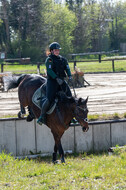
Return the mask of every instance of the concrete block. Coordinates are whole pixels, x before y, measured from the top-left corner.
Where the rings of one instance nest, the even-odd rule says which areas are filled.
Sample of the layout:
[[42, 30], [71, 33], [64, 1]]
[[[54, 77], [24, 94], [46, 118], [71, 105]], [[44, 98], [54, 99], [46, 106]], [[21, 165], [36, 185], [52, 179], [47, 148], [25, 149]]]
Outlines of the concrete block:
[[70, 150], [74, 151], [74, 127], [69, 127], [65, 132], [62, 137], [61, 140], [62, 146], [65, 152], [66, 151]]
[[12, 121], [1, 121], [0, 124], [0, 152], [4, 151], [8, 153], [13, 153], [11, 154], [16, 155], [16, 141], [15, 126], [15, 122], [14, 120]]
[[34, 121], [30, 122], [28, 122], [25, 120], [17, 120], [16, 123], [16, 127], [17, 143], [17, 156], [23, 155], [27, 155], [31, 153], [29, 152], [32, 151], [34, 153], [36, 153], [35, 137], [35, 132]]
[[111, 124], [111, 136], [112, 140], [111, 138], [112, 144], [112, 146], [116, 146], [117, 145], [121, 146], [126, 145], [126, 122], [122, 123], [115, 123]]
[[87, 132], [83, 132], [82, 129], [82, 127], [80, 126], [76, 126], [75, 129], [75, 137], [76, 151], [79, 152], [86, 152], [92, 150], [93, 146], [92, 137], [92, 126], [89, 126], [89, 130]]
[[36, 137], [37, 148], [37, 152], [41, 151], [43, 153], [53, 153], [54, 149], [54, 141], [53, 136], [51, 132], [50, 127], [49, 129], [46, 125], [42, 124], [44, 125], [38, 125], [36, 122], [36, 133], [37, 139]]
[[93, 146], [94, 151], [101, 151], [106, 150], [111, 146], [110, 135], [110, 124], [97, 124], [99, 125], [95, 125], [91, 126], [93, 127], [93, 140], [94, 148]]

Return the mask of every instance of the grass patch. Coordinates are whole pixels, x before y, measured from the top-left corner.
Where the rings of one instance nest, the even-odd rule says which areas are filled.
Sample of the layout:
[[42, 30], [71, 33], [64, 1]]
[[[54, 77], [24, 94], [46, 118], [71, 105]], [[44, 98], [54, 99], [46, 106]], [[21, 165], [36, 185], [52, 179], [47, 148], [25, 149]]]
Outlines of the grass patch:
[[[108, 114], [102, 113], [104, 114], [96, 114], [90, 115], [89, 113], [88, 118], [89, 121], [106, 120], [110, 120], [121, 119], [125, 119], [126, 117], [126, 113], [120, 114], [118, 113]], [[0, 116], [1, 120], [3, 118], [17, 118], [17, 114], [15, 115], [8, 115]]]
[[8, 115], [0, 116], [1, 120], [3, 118], [17, 118], [17, 114], [11, 115], [10, 114]]
[[99, 154], [80, 154], [75, 157], [71, 155], [66, 158], [66, 164], [59, 164], [55, 165], [51, 163], [51, 158], [48, 158], [48, 161], [44, 158], [33, 160], [29, 160], [27, 159], [23, 160], [15, 159], [11, 156], [4, 153], [0, 154], [0, 189], [28, 189], [33, 190], [40, 189], [47, 190], [51, 189], [62, 190], [79, 190], [83, 189], [102, 190], [111, 189], [109, 190], [118, 189], [126, 189], [126, 151], [119, 151], [118, 154], [114, 154], [111, 156], [105, 153]]
[[102, 113], [104, 114], [100, 114], [88, 115], [89, 122], [90, 121], [103, 120], [110, 120], [121, 119], [125, 119], [126, 117], [126, 113], [121, 114], [117, 113], [112, 114], [108, 114]]
[[[99, 63], [100, 62], [95, 62], [91, 61], [93, 62], [77, 62], [77, 66], [76, 64], [77, 68], [78, 68], [85, 73], [106, 72], [113, 72], [112, 65], [112, 61], [106, 61]], [[119, 61], [115, 61], [114, 67], [115, 65], [115, 71], [118, 72], [126, 71], [126, 60], [123, 60]], [[71, 70], [73, 71], [73, 63], [70, 63]]]
[[119, 119], [120, 117], [118, 113], [114, 113], [113, 116], [114, 119]]
[[[4, 65], [4, 72], [12, 72], [14, 74], [26, 74], [33, 73], [37, 74], [37, 64], [35, 65], [30, 64], [28, 65], [22, 65], [18, 64], [20, 65], [14, 65], [16, 64], [11, 65], [7, 64], [9, 65]], [[43, 74], [46, 72], [44, 71], [46, 67], [45, 66], [44, 64], [40, 66], [40, 69]]]
[[[112, 69], [112, 61], [106, 61], [99, 63], [100, 62], [95, 62], [91, 61], [93, 62], [77, 62], [77, 68], [78, 68], [85, 73], [89, 73], [102, 72], [110, 72], [114, 71]], [[37, 64], [35, 65], [30, 64], [28, 65], [14, 65], [16, 64], [11, 65], [7, 64], [9, 65], [4, 65], [4, 72], [6, 72], [8, 71], [13, 73], [14, 74], [32, 73], [37, 73]], [[119, 72], [126, 71], [126, 60], [122, 60], [118, 61], [115, 61], [115, 71]], [[44, 62], [40, 67], [41, 74], [43, 74], [45, 73], [45, 69], [46, 69]], [[69, 64], [72, 72], [73, 70], [74, 72], [74, 65], [71, 61]]]

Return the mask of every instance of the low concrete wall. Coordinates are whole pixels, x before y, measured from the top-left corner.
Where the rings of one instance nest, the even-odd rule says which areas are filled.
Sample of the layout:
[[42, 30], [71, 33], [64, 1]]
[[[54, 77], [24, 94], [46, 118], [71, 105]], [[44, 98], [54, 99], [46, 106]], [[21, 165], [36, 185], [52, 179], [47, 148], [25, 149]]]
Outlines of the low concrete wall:
[[[36, 120], [33, 121], [28, 123], [24, 119], [20, 120], [16, 118], [11, 118], [13, 119], [0, 119], [0, 152], [5, 151], [8, 153], [12, 153], [14, 156], [18, 156], [29, 155], [31, 151], [32, 152], [36, 154], [40, 152], [43, 153], [51, 153], [53, 152], [54, 144], [54, 140], [51, 131], [47, 126], [43, 125], [41, 126], [36, 123]], [[82, 132], [82, 128], [78, 125], [74, 126], [71, 126], [64, 134], [61, 140], [64, 150], [66, 151], [70, 150], [78, 152], [96, 151], [100, 151], [107, 150], [109, 147], [114, 146], [118, 144], [119, 146], [126, 145], [126, 120], [119, 120], [115, 121], [111, 121], [91, 122], [89, 124], [89, 131], [85, 133]]]

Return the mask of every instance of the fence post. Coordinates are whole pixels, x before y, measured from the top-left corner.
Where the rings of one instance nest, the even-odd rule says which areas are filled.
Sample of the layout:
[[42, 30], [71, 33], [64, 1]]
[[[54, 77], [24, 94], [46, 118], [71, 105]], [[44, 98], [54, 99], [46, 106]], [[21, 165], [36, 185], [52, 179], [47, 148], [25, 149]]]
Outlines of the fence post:
[[76, 61], [74, 61], [74, 71], [76, 66]]
[[99, 54], [99, 63], [101, 63], [101, 54]]
[[75, 124], [74, 126], [74, 155], [77, 151], [76, 139], [76, 135]]
[[37, 72], [40, 76], [40, 65], [41, 64], [37, 63]]
[[4, 69], [3, 68], [4, 64], [2, 62], [1, 65], [1, 71], [2, 73]]
[[114, 59], [112, 59], [112, 68], [113, 72], [115, 72], [114, 61]]

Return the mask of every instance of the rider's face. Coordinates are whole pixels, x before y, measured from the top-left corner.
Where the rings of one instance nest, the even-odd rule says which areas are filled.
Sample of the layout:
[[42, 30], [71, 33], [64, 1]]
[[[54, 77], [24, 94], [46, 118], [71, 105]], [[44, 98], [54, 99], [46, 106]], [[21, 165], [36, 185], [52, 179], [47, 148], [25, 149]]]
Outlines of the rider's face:
[[52, 52], [55, 56], [59, 56], [59, 54], [60, 50], [58, 49], [53, 49]]

